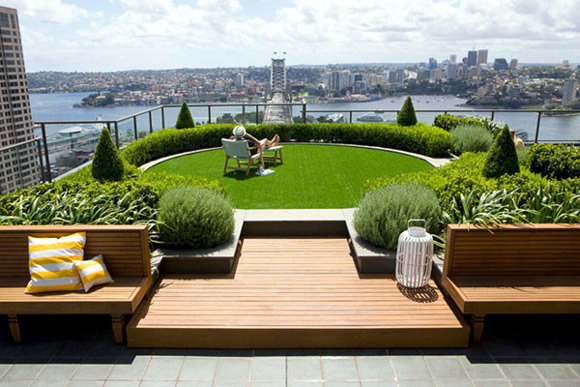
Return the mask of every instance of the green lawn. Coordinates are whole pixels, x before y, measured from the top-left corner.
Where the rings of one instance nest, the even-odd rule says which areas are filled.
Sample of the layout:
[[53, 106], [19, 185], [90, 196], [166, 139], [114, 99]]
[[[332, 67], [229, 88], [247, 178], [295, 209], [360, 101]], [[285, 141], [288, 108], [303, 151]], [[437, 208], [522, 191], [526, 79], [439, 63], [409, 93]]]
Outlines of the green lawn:
[[[263, 177], [255, 176], [255, 166], [247, 177], [244, 172], [230, 170], [224, 176], [223, 169], [225, 158], [223, 150], [210, 151], [179, 157], [159, 164], [148, 170], [152, 172], [162, 172], [205, 177], [219, 180], [226, 188], [236, 208], [251, 209], [334, 208], [346, 208], [356, 206], [360, 198], [362, 187], [368, 179], [393, 176], [410, 172], [423, 171], [433, 167], [426, 162], [416, 158], [396, 153], [358, 148], [338, 146], [308, 145], [284, 145], [283, 155], [284, 163], [272, 168], [276, 172], [272, 175]], [[236, 161], [230, 160], [233, 167]]]

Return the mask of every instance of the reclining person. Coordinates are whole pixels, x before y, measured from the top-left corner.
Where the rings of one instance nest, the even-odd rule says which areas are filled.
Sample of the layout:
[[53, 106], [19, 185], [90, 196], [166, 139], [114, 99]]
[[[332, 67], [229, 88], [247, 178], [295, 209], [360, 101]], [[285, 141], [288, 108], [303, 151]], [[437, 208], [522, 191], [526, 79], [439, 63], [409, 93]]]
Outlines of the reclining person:
[[265, 171], [265, 167], [263, 155], [263, 151], [264, 151], [279, 144], [280, 138], [278, 134], [275, 134], [271, 140], [264, 138], [261, 140], [259, 140], [255, 137], [247, 132], [243, 126], [239, 125], [233, 129], [233, 134], [232, 139], [246, 141], [250, 150], [251, 154], [254, 155], [259, 152], [260, 156], [260, 166], [257, 175], [264, 176], [274, 173], [275, 171], [269, 169]]

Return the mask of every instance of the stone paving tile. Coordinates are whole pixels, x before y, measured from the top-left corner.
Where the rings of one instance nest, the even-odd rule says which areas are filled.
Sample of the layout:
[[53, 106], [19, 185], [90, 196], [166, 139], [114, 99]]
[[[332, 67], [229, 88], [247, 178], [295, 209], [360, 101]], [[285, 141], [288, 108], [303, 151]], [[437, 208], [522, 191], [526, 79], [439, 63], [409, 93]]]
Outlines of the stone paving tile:
[[393, 370], [389, 361], [386, 356], [369, 357], [363, 357], [357, 356], [356, 361], [361, 381], [362, 380], [394, 380], [395, 378]]
[[431, 379], [431, 375], [422, 356], [392, 356], [390, 360], [398, 380], [418, 380]]
[[435, 382], [431, 380], [407, 380], [405, 381], [400, 381], [399, 383], [399, 387], [436, 387]]
[[498, 380], [474, 380], [473, 383], [476, 387], [510, 387], [510, 385], [508, 381]]
[[176, 383], [175, 381], [161, 381], [155, 380], [157, 381], [142, 381], [140, 385], [140, 387], [175, 387]]
[[106, 380], [104, 387], [138, 387], [140, 383], [139, 381], [130, 381], [120, 380], [112, 381], [108, 380], [107, 382]]
[[441, 379], [435, 381], [437, 387], [473, 387], [473, 385], [471, 381], [466, 379], [461, 380], [445, 379]]
[[246, 382], [246, 385], [249, 380], [252, 361], [248, 359], [223, 358], [219, 358], [216, 371], [215, 378], [216, 382]]
[[211, 381], [178, 381], [176, 385], [176, 387], [212, 387], [213, 382]]
[[540, 374], [536, 371], [532, 365], [528, 364], [500, 364], [499, 366], [508, 379], [515, 380], [536, 380], [541, 379]]
[[510, 383], [512, 387], [545, 387], [549, 385], [544, 381], [540, 380], [531, 381], [529, 380], [510, 380]]
[[354, 357], [340, 358], [324, 358], [323, 356], [322, 361], [323, 378], [328, 381], [346, 381], [359, 380], [359, 377]]
[[66, 387], [69, 381], [65, 380], [35, 380], [31, 385], [31, 387]]
[[133, 358], [119, 358], [115, 364], [114, 364], [108, 377], [108, 381], [115, 380], [140, 380], [143, 376], [148, 365], [150, 360], [150, 356], [137, 356]]
[[45, 366], [41, 364], [14, 364], [5, 374], [1, 380], [18, 380], [35, 379]]
[[288, 387], [324, 387], [324, 386], [322, 382], [288, 382]]
[[105, 380], [72, 380], [74, 381], [70, 381], [67, 385], [67, 387], [101, 387], [105, 384]]
[[493, 362], [490, 358], [469, 358], [462, 356], [459, 359], [463, 367], [471, 379], [505, 379], [504, 375], [501, 371], [499, 366]]
[[253, 362], [251, 376], [252, 382], [257, 381], [271, 381], [286, 380], [286, 357], [254, 357]]
[[113, 367], [113, 364], [80, 364], [73, 377], [74, 380], [104, 380], [107, 378]]
[[49, 364], [41, 371], [37, 377], [37, 379], [44, 380], [65, 380], [67, 381], [72, 378], [79, 366], [77, 365]]
[[163, 380], [168, 381], [176, 381], [178, 378], [184, 362], [184, 359], [180, 357], [171, 357], [153, 356], [151, 359], [143, 377], [143, 380], [155, 381], [159, 381]]
[[439, 357], [435, 358], [431, 357], [426, 357], [425, 360], [432, 374], [434, 379], [467, 379], [468, 377], [459, 361], [456, 357]]
[[34, 381], [32, 380], [0, 380], [0, 386], [4, 387], [27, 387], [31, 385]]
[[361, 385], [360, 381], [328, 381], [324, 383], [324, 387], [360, 387]]
[[271, 380], [267, 381], [253, 381], [250, 383], [250, 387], [286, 387], [286, 381], [284, 380], [279, 380], [277, 381]]
[[575, 374], [570, 366], [566, 364], [536, 364], [535, 367], [545, 379], [556, 380], [565, 379], [570, 380], [577, 379], [577, 375]]
[[318, 381], [322, 380], [322, 376], [321, 359], [318, 357], [287, 357], [287, 377], [289, 381]]
[[551, 387], [567, 387], [576, 386], [576, 387], [580, 386], [580, 381], [576, 380], [546, 380], [547, 384]]
[[215, 381], [214, 385], [212, 386], [217, 387], [247, 387], [249, 386], [249, 382], [245, 381]]
[[364, 379], [361, 383], [362, 387], [398, 387], [398, 384], [394, 381], [364, 381]]
[[0, 379], [7, 373], [12, 366], [11, 364], [4, 364], [0, 365]]
[[217, 358], [198, 358], [185, 358], [181, 372], [179, 376], [179, 380], [213, 380], [215, 374], [217, 363]]

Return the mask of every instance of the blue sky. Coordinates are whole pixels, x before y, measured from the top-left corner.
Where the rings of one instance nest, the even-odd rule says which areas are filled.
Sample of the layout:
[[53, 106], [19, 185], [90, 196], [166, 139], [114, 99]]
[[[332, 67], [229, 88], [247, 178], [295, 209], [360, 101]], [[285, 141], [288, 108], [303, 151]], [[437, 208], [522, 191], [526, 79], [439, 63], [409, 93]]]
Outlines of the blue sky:
[[420, 62], [432, 57], [442, 60], [455, 53], [460, 60], [472, 47], [489, 49], [489, 61], [497, 57], [518, 58], [520, 62], [560, 63], [564, 58], [573, 63], [580, 62], [580, 0], [414, 0], [117, 0], [4, 0], [3, 5], [18, 8], [27, 71], [110, 71], [134, 69], [157, 69], [206, 67], [267, 66], [273, 51], [288, 51], [287, 64], [371, 63], [382, 62]]

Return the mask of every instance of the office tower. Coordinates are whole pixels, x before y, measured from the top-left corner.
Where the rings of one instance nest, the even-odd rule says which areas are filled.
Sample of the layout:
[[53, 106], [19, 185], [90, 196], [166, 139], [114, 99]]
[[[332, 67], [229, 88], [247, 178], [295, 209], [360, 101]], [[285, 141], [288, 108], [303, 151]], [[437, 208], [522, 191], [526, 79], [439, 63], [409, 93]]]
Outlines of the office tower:
[[511, 58], [510, 65], [510, 70], [514, 71], [517, 70], [518, 64], [518, 59], [514, 59], [516, 58], [512, 59]]
[[470, 66], [477, 66], [477, 51], [473, 50], [469, 51], [468, 50], [467, 65]]
[[362, 74], [358, 73], [354, 73], [353, 76], [353, 82], [362, 81], [363, 81], [363, 77]]
[[235, 82], [235, 86], [238, 88], [240, 88], [244, 86], [244, 76], [242, 73], [238, 73], [236, 76]]
[[507, 70], [509, 67], [506, 59], [504, 58], [496, 58], [493, 65], [494, 70], [497, 71]]
[[449, 59], [450, 63], [456, 63], [457, 61], [457, 55], [452, 54]]
[[340, 78], [340, 72], [335, 71], [328, 74], [327, 73], [326, 83], [327, 89], [330, 90], [338, 91], [339, 90]]
[[349, 70], [345, 70], [340, 73], [339, 87], [338, 90], [341, 90], [346, 89], [352, 86], [353, 84], [353, 79], [352, 74]]
[[564, 83], [564, 84], [562, 88], [562, 103], [563, 105], [575, 99], [576, 99], [576, 91], [578, 87], [578, 81], [575, 79], [567, 79]]
[[487, 64], [488, 56], [488, 50], [486, 49], [482, 49], [478, 51], [477, 58], [477, 65], [486, 64]]
[[0, 108], [0, 193], [5, 193], [20, 187], [32, 186], [40, 183], [40, 172], [38, 164], [38, 152], [35, 144], [27, 85], [17, 13], [16, 9], [0, 7], [0, 52], [2, 59], [0, 63], [0, 90], [2, 97]]
[[449, 63], [447, 67], [447, 79], [456, 79], [457, 77], [457, 64], [453, 62], [454, 63]]
[[437, 60], [434, 58], [429, 58], [429, 69], [433, 69], [437, 68]]

